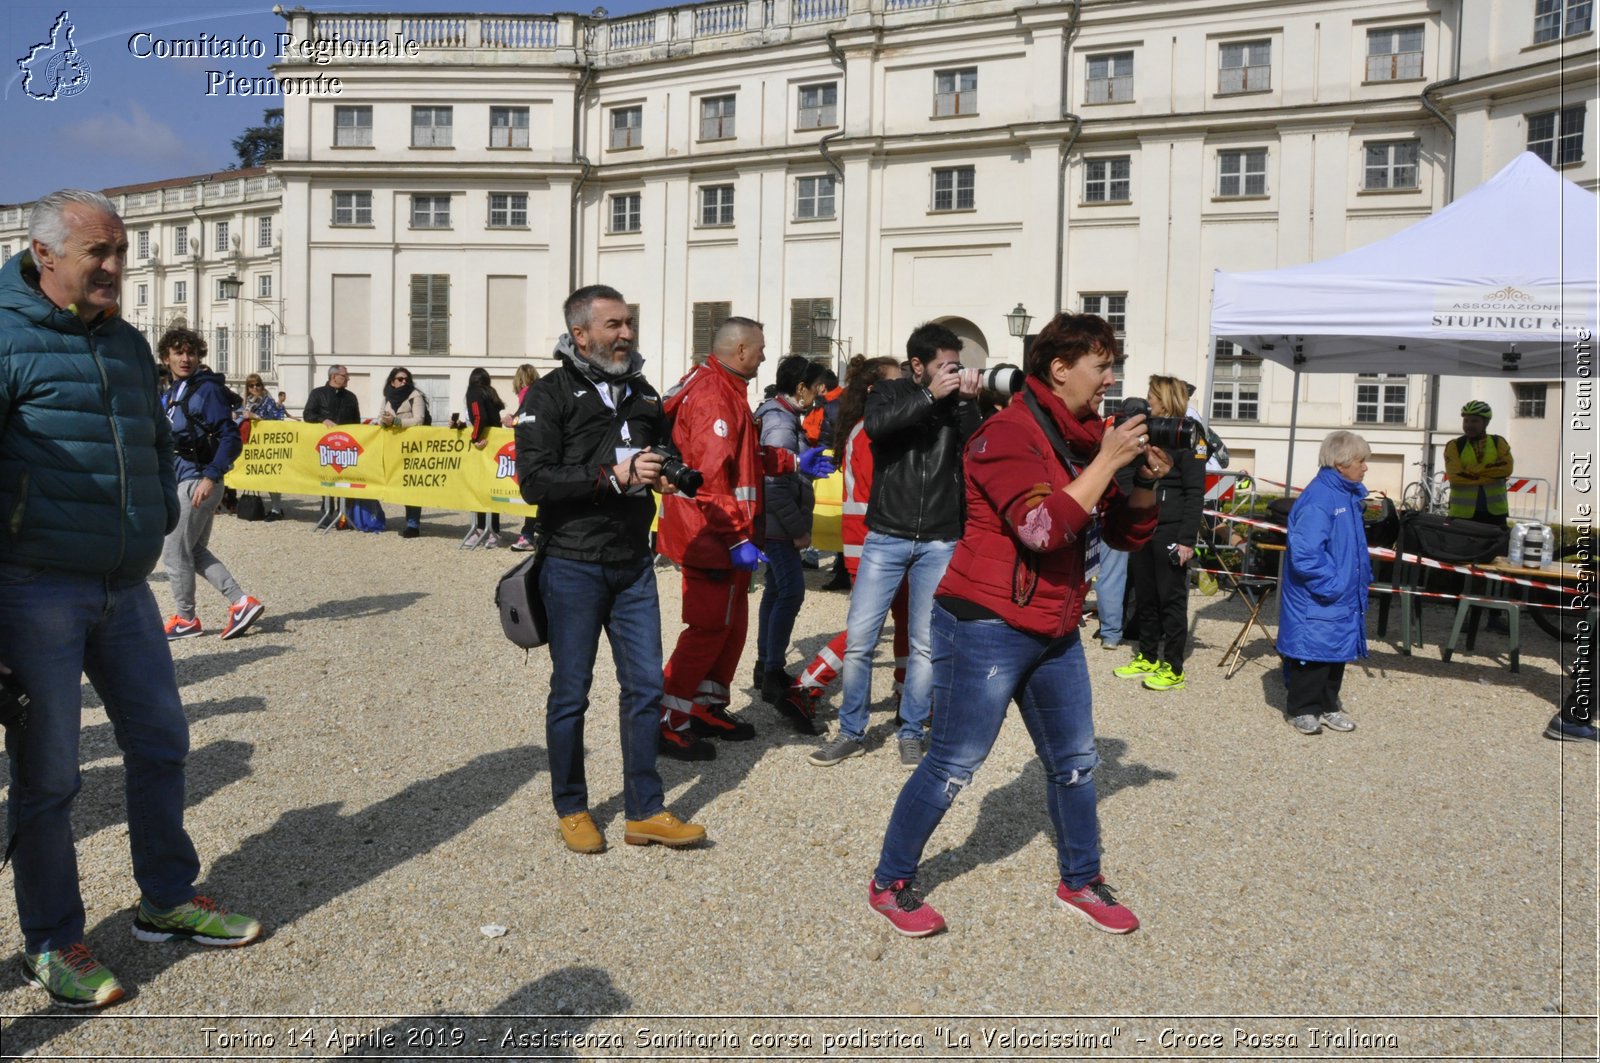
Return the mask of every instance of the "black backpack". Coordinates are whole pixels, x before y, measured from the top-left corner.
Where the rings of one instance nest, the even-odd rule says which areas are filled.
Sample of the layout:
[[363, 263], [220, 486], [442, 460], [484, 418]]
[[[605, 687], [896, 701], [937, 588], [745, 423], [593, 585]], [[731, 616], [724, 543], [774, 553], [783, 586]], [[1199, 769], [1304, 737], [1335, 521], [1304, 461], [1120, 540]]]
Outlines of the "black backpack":
[[[198, 387], [187, 388], [180, 407], [184, 413], [185, 427], [181, 434], [175, 431], [173, 436], [174, 448], [177, 455], [197, 465], [204, 465], [213, 460], [220, 445], [222, 431], [239, 431], [239, 424], [213, 432], [208, 430], [205, 424], [196, 417], [192, 403], [202, 389]], [[225, 385], [219, 377], [211, 380], [219, 389], [231, 412], [237, 412], [243, 405], [243, 398]]]

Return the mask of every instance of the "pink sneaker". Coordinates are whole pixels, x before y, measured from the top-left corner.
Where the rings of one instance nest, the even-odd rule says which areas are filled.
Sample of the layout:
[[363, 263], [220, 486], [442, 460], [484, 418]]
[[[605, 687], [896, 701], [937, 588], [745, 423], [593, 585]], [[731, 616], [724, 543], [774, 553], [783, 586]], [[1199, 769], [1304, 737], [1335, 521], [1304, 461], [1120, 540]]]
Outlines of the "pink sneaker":
[[909, 883], [899, 880], [882, 889], [875, 881], [869, 881], [869, 901], [873, 909], [883, 915], [897, 932], [910, 937], [925, 937], [947, 929], [945, 920], [933, 907], [925, 902]]
[[1062, 907], [1081, 915], [1098, 929], [1110, 933], [1123, 934], [1131, 932], [1138, 928], [1139, 922], [1132, 912], [1114, 898], [1111, 888], [1105, 884], [1104, 875], [1098, 875], [1086, 885], [1076, 890], [1069, 890], [1064, 882], [1058, 884], [1057, 901]]

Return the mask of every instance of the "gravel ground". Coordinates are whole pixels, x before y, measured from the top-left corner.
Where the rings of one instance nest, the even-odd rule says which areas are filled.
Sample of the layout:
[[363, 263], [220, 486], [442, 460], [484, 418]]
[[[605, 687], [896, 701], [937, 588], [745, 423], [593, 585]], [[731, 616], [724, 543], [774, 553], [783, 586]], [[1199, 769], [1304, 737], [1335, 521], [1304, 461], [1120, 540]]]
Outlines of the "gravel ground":
[[[683, 852], [622, 846], [614, 673], [605, 653], [596, 669], [587, 758], [596, 818], [614, 845], [600, 856], [569, 855], [555, 838], [540, 720], [548, 655], [515, 651], [500, 635], [490, 596], [510, 553], [457, 551], [465, 517], [430, 513], [421, 539], [309, 531], [315, 508], [302, 499], [275, 525], [219, 519], [213, 546], [268, 611], [248, 637], [224, 645], [212, 635], [173, 647], [193, 730], [188, 822], [203, 859], [204, 888], [269, 925], [267, 940], [238, 952], [137, 944], [130, 936], [132, 892], [117, 751], [92, 690], [84, 728], [84, 785], [75, 816], [91, 946], [131, 989], [131, 999], [95, 1018], [51, 1013], [9, 960], [0, 985], [0, 1052], [48, 1057], [224, 1058], [339, 1054], [725, 1058], [754, 1055], [929, 1058], [937, 1056], [1594, 1056], [1596, 996], [1596, 750], [1539, 738], [1562, 686], [1556, 644], [1536, 628], [1526, 632], [1521, 674], [1506, 670], [1503, 636], [1482, 636], [1478, 652], [1441, 663], [1436, 641], [1449, 616], [1429, 612], [1426, 647], [1408, 658], [1384, 642], [1347, 674], [1344, 699], [1358, 731], [1305, 738], [1287, 728], [1270, 645], [1259, 637], [1231, 681], [1215, 665], [1245, 616], [1226, 596], [1191, 598], [1196, 634], [1187, 690], [1159, 695], [1110, 676], [1124, 656], [1088, 644], [1103, 767], [1097, 771], [1107, 874], [1144, 926], [1126, 939], [1098, 933], [1053, 905], [1054, 859], [1039, 764], [1015, 719], [931, 843], [921, 879], [951, 930], [921, 942], [899, 938], [865, 906], [864, 888], [901, 783], [887, 711], [876, 713], [869, 756], [824, 771], [803, 760], [818, 740], [796, 736], [745, 688], [733, 706], [761, 732], [704, 766], [662, 761], [670, 808], [707, 825], [713, 844]], [[818, 591], [816, 574], [795, 638], [810, 653], [843, 625], [846, 596]], [[659, 569], [668, 648], [677, 631], [678, 579]], [[201, 586], [201, 617], [210, 633], [221, 629], [222, 599]], [[888, 711], [889, 673], [881, 668], [876, 691]]]

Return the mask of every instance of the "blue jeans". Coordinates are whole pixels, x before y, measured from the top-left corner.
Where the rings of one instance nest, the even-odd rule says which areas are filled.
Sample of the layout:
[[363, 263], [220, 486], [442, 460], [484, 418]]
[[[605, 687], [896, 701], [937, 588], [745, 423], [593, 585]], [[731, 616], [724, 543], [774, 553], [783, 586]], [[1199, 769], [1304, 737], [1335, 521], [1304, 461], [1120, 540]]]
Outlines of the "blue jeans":
[[28, 952], [65, 948], [83, 940], [85, 922], [70, 815], [80, 784], [81, 678], [86, 674], [102, 700], [124, 763], [128, 830], [134, 877], [143, 894], [154, 906], [169, 907], [192, 900], [200, 862], [183, 825], [185, 772], [190, 733], [156, 602], [145, 581], [118, 584], [103, 578], [0, 562], [0, 656], [30, 696], [29, 727], [5, 734], [12, 775], [7, 825], [18, 832], [12, 868], [19, 920]]
[[934, 714], [929, 750], [902, 790], [890, 819], [875, 879], [881, 885], [914, 880], [926, 843], [961, 789], [968, 785], [992, 748], [1010, 702], [1015, 700], [1046, 772], [1048, 809], [1055, 833], [1060, 877], [1072, 890], [1083, 886], [1100, 873], [1100, 844], [1093, 770], [1097, 764], [1089, 675], [1077, 631], [1056, 640], [1018, 630], [999, 620], [959, 621], [938, 604], [932, 617]]
[[757, 655], [766, 670], [781, 670], [785, 667], [788, 648], [795, 622], [805, 597], [806, 589], [800, 551], [789, 539], [768, 540], [764, 547], [768, 562], [765, 585], [758, 613]]
[[1102, 543], [1100, 554], [1100, 569], [1096, 584], [1096, 599], [1100, 622], [1100, 635], [1103, 643], [1108, 646], [1118, 645], [1122, 642], [1124, 623], [1124, 607], [1129, 558], [1129, 554]]
[[839, 713], [840, 735], [861, 741], [868, 725], [872, 658], [885, 618], [903, 579], [909, 582], [908, 614], [909, 654], [899, 713], [902, 720], [901, 737], [921, 737], [930, 709], [932, 678], [930, 663], [930, 621], [934, 607], [934, 594], [955, 551], [955, 541], [921, 542], [870, 532], [866, 537], [852, 591], [847, 621], [848, 638], [842, 672], [843, 688]]
[[649, 554], [635, 562], [609, 564], [545, 557], [540, 575], [540, 588], [549, 613], [550, 684], [547, 701], [546, 738], [554, 806], [559, 817], [585, 811], [589, 806], [583, 755], [584, 719], [602, 627], [608, 635], [619, 686], [619, 729], [622, 753], [625, 818], [641, 821], [663, 810], [663, 786], [655, 765], [662, 694], [662, 655], [660, 619], [655, 575]]

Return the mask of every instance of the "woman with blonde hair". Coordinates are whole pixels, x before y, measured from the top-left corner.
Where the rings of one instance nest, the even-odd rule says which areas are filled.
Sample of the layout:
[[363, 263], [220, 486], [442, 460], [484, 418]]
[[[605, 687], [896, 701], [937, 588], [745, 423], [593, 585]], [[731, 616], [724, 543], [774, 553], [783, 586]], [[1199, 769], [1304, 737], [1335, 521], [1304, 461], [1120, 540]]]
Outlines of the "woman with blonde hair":
[[[1192, 449], [1171, 448], [1172, 464], [1155, 488], [1159, 511], [1157, 525], [1148, 542], [1129, 556], [1129, 574], [1134, 582], [1139, 647], [1130, 663], [1113, 671], [1117, 678], [1142, 679], [1145, 688], [1160, 691], [1180, 689], [1185, 685], [1184, 670], [1187, 634], [1188, 563], [1193, 556], [1203, 507], [1205, 463]], [[1184, 418], [1187, 406], [1188, 388], [1176, 377], [1151, 375], [1147, 398], [1153, 418]]]
[[[259, 420], [285, 420], [287, 415], [282, 405], [271, 397], [266, 388], [262, 377], [256, 373], [250, 373], [245, 380], [245, 392], [238, 416], [246, 424]], [[281, 492], [268, 492], [264, 521], [274, 521], [284, 517]], [[248, 428], [242, 434], [248, 441]]]
[[[502, 420], [505, 427], [514, 429], [529, 387], [538, 380], [540, 375], [538, 369], [530, 363], [522, 363], [516, 371], [513, 378], [513, 388], [516, 398], [515, 409], [504, 414]], [[535, 550], [536, 521], [535, 517], [526, 517], [518, 537], [511, 546], [512, 551], [527, 552]]]

